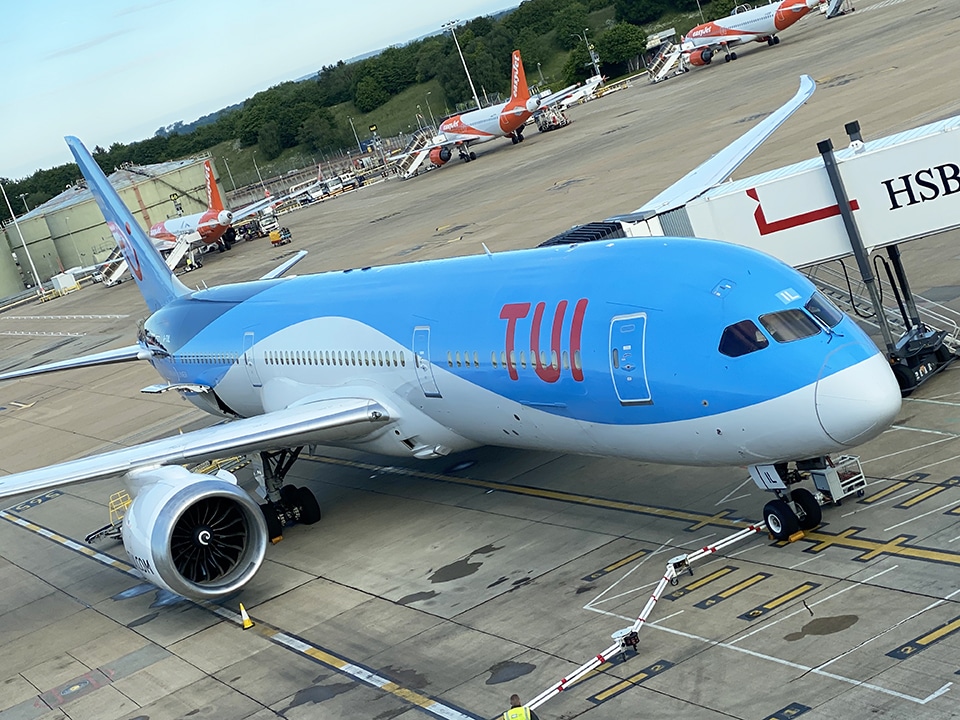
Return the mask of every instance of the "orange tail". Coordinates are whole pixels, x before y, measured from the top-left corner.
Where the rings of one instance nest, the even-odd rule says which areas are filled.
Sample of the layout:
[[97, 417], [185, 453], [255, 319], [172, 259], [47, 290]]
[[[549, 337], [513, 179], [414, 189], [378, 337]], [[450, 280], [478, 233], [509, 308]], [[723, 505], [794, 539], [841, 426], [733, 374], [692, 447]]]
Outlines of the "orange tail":
[[205, 163], [205, 175], [208, 204], [208, 208], [218, 212], [225, 209], [214, 175], [210, 161], [208, 159]]
[[511, 88], [511, 98], [508, 107], [520, 106], [524, 106], [529, 99], [530, 95], [519, 50], [515, 50], [512, 55]]

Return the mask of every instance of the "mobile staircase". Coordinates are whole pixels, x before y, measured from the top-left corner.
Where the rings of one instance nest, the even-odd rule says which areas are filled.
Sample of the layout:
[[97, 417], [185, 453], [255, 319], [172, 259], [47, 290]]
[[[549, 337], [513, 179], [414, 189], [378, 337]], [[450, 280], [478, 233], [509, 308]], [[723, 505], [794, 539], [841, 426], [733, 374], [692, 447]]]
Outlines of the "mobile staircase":
[[683, 73], [682, 58], [683, 52], [680, 45], [666, 41], [648, 69], [648, 74], [651, 83], [657, 83], [665, 79], [673, 74]]

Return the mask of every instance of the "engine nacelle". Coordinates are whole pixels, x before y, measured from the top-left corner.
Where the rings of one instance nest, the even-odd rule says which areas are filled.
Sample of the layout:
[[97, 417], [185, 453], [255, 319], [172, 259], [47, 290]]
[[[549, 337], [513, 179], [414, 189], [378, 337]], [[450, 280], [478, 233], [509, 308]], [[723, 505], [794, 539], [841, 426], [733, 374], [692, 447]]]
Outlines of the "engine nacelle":
[[539, 99], [536, 97], [531, 97], [526, 101], [525, 105], [525, 109], [530, 113], [535, 113], [539, 108]]
[[227, 210], [221, 210], [218, 215], [218, 223], [222, 226], [228, 226], [232, 223], [233, 217], [231, 212]]
[[712, 49], [708, 47], [704, 47], [690, 53], [688, 57], [688, 62], [695, 66], [703, 66], [711, 63], [714, 53]]
[[180, 466], [167, 466], [128, 474], [126, 480], [136, 495], [124, 518], [122, 529], [123, 545], [131, 561], [149, 582], [182, 596], [205, 600], [217, 599], [237, 591], [250, 580], [262, 564], [268, 538], [267, 528], [261, 509], [245, 491], [237, 486], [235, 479], [192, 473]]
[[452, 155], [450, 148], [445, 146], [437, 147], [432, 149], [429, 154], [429, 158], [432, 164], [439, 167], [443, 165], [451, 159]]

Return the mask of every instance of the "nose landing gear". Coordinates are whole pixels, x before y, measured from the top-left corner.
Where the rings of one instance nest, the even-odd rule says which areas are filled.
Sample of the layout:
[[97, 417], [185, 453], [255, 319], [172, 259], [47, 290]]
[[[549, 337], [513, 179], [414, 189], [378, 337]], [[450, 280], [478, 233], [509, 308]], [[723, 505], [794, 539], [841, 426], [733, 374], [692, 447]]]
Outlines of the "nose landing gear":
[[[799, 532], [813, 529], [822, 522], [822, 505], [829, 503], [840, 505], [843, 497], [852, 494], [863, 495], [866, 484], [858, 458], [854, 456], [841, 456], [835, 461], [828, 457], [815, 458], [796, 462], [792, 469], [788, 463], [749, 466], [751, 477], [760, 488], [774, 493], [777, 498], [766, 503], [763, 510], [763, 519], [771, 533], [777, 540], [791, 540]], [[809, 478], [813, 480], [816, 492], [800, 487], [789, 488]]]

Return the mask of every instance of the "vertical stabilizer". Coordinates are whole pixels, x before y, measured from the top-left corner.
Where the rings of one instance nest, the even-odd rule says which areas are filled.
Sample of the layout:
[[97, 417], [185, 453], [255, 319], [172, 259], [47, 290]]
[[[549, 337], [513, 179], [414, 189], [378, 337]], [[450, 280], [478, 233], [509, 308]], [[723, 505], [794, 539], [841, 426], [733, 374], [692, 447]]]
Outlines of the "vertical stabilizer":
[[511, 82], [511, 99], [507, 106], [525, 106], [530, 97], [520, 52], [519, 50], [515, 50], [512, 55]]
[[155, 311], [178, 297], [191, 292], [173, 274], [147, 236], [109, 182], [96, 162], [80, 141], [74, 137], [65, 137], [66, 141], [109, 227], [150, 310]]
[[219, 212], [225, 209], [214, 175], [210, 160], [206, 160], [204, 164], [207, 196], [208, 208], [213, 210]]

